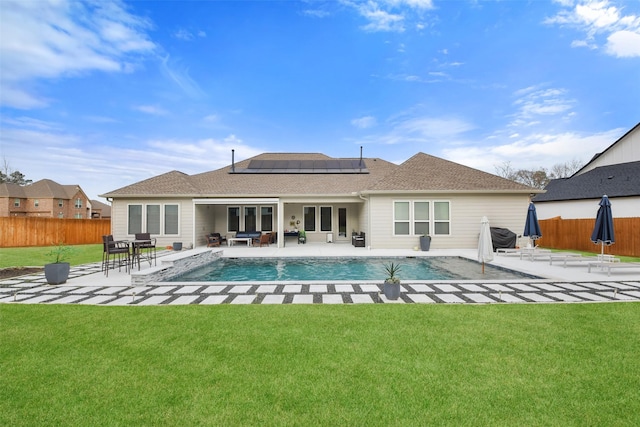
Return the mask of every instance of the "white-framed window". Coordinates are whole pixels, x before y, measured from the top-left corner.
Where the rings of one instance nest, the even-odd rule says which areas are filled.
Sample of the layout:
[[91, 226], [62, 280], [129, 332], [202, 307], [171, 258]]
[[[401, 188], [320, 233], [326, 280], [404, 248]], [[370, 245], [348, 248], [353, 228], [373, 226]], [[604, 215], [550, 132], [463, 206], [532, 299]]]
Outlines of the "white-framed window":
[[34, 202], [34, 207], [39, 207], [39, 199], [35, 199]]
[[332, 231], [332, 206], [320, 206], [320, 231], [324, 232], [328, 232]]
[[79, 209], [82, 208], [82, 199], [78, 198], [75, 201], [75, 208]]
[[14, 199], [14, 207], [20, 207], [20, 200], [21, 199], [18, 198]]
[[243, 210], [244, 214], [244, 231], [257, 231], [257, 208], [254, 206], [245, 206]]
[[128, 207], [128, 225], [127, 232], [129, 235], [133, 235], [137, 233], [143, 233], [142, 227], [143, 221], [142, 216], [143, 210], [143, 206], [140, 204], [129, 204]]
[[260, 206], [261, 231], [268, 232], [273, 231], [273, 206]]
[[439, 235], [448, 235], [451, 233], [450, 214], [450, 203], [447, 201], [433, 201], [434, 209], [434, 233], [432, 234]]
[[58, 207], [63, 207], [64, 205], [63, 199], [58, 199]]
[[74, 216], [75, 219], [83, 219], [83, 217], [82, 213], [75, 213]]
[[158, 235], [160, 234], [161, 226], [161, 210], [159, 204], [147, 204], [146, 207], [146, 232], [151, 234]]
[[316, 206], [303, 206], [303, 230], [307, 232], [316, 232]]
[[229, 206], [227, 209], [227, 232], [235, 232], [240, 231], [240, 207], [236, 206]]
[[408, 200], [399, 200], [393, 202], [393, 233], [395, 236], [424, 235], [451, 235], [451, 228], [450, 201]]
[[164, 235], [179, 235], [179, 204], [164, 204]]

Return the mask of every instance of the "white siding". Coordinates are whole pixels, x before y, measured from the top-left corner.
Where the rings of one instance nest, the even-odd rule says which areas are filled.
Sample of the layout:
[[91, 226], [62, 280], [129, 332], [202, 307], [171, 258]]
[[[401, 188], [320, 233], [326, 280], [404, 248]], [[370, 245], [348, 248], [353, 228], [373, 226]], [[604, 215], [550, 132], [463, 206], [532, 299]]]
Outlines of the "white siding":
[[477, 248], [481, 217], [487, 216], [492, 227], [506, 228], [519, 235], [523, 233], [529, 200], [529, 196], [525, 194], [508, 195], [492, 194], [486, 194], [452, 195], [448, 197], [442, 194], [424, 194], [407, 197], [402, 197], [394, 195], [382, 196], [371, 196], [371, 210], [372, 227], [369, 242], [373, 248], [413, 248], [419, 245], [419, 236], [393, 236], [393, 200], [428, 200], [449, 201], [451, 213], [451, 236], [432, 235], [431, 247], [435, 249]]
[[587, 166], [580, 173], [584, 173], [597, 167], [637, 161], [640, 161], [640, 126], [624, 137], [624, 140], [619, 141], [612, 147], [605, 152], [597, 159]]

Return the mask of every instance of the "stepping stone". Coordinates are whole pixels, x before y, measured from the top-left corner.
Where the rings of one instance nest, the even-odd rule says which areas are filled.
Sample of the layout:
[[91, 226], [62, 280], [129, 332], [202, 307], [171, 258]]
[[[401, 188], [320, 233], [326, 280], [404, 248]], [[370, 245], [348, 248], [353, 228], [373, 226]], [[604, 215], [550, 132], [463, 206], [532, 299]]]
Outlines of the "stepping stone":
[[539, 289], [533, 287], [525, 284], [508, 284], [508, 286], [517, 290], [522, 291], [530, 291], [532, 292], [539, 291]]
[[609, 285], [618, 289], [625, 290], [633, 290], [638, 289], [634, 286], [633, 286], [621, 283], [613, 282], [607, 282]]
[[213, 296], [209, 296], [202, 301], [201, 300], [200, 304], [205, 305], [217, 304], [221, 304], [227, 299], [227, 295], [211, 295]]
[[582, 302], [583, 300], [573, 295], [565, 293], [559, 292], [549, 292], [545, 294], [556, 299], [566, 302]]
[[63, 304], [72, 303], [77, 301], [85, 297], [84, 295], [68, 295], [53, 301], [49, 301], [48, 303], [57, 304]]
[[335, 294], [325, 294], [323, 295], [322, 296], [322, 303], [325, 304], [340, 304], [344, 303], [342, 296], [343, 295]]
[[[78, 304], [89, 305], [96, 305], [101, 304], [109, 300], [113, 299], [113, 296], [109, 295], [97, 295], [85, 300], [79, 302]], [[131, 301], [131, 297], [127, 297], [130, 299]]]
[[327, 285], [324, 285], [314, 284], [309, 286], [309, 292], [312, 293], [326, 293], [328, 292], [327, 287]]
[[190, 304], [194, 301], [200, 297], [197, 295], [183, 295], [170, 302], [169, 305], [188, 305]]
[[114, 300], [104, 304], [104, 305], [113, 306], [118, 306], [129, 305], [134, 303], [142, 299], [144, 297], [142, 296], [134, 296], [136, 297], [128, 296], [122, 296]]
[[625, 294], [640, 298], [640, 291], [624, 291]]
[[293, 300], [292, 303], [295, 304], [313, 304], [313, 295], [307, 294], [298, 294], [293, 296]]
[[553, 302], [555, 301], [541, 294], [531, 293], [518, 293], [519, 296], [529, 299], [535, 302]]
[[261, 285], [257, 288], [256, 293], [274, 293], [276, 289], [277, 285]]
[[466, 297], [477, 303], [491, 303], [496, 301], [486, 295], [477, 293], [470, 293], [468, 294], [462, 294]]
[[457, 296], [452, 294], [436, 294], [435, 296], [439, 298], [441, 300], [446, 303], [464, 303], [465, 301]]
[[412, 285], [407, 285], [411, 288], [416, 292], [434, 292], [434, 290], [430, 287], [428, 285], [420, 284], [410, 284]]
[[229, 303], [232, 304], [252, 304], [255, 299], [256, 299], [256, 295], [238, 295]]
[[351, 294], [350, 296], [352, 301], [354, 304], [363, 303], [374, 303], [373, 299], [372, 299], [371, 295], [367, 294]]
[[499, 300], [510, 303], [518, 303], [525, 302], [524, 300], [510, 293], [494, 293], [490, 294], [490, 295], [498, 300]]
[[459, 286], [469, 291], [474, 292], [484, 292], [487, 290], [482, 287], [474, 284], [460, 284]]
[[197, 291], [201, 286], [197, 285], [199, 286], [184, 286], [178, 287], [174, 293], [175, 294], [193, 294], [197, 293]]
[[459, 292], [459, 289], [451, 285], [441, 284], [436, 284], [434, 286], [443, 292]]
[[590, 289], [599, 290], [610, 290], [613, 288], [610, 286], [606, 286], [601, 284], [589, 283], [580, 283], [580, 285], [586, 287]]
[[370, 284], [361, 284], [359, 286], [362, 292], [375, 293], [376, 293], [380, 292], [380, 288], [378, 285]]
[[176, 288], [174, 287], [176, 286], [159, 286], [155, 288], [153, 288], [145, 293], [149, 294], [147, 295], [165, 294], [170, 293], [168, 292]]
[[112, 287], [108, 287], [93, 293], [100, 294], [116, 294], [126, 290], [129, 289], [129, 293], [135, 292], [137, 294], [141, 293], [144, 290], [148, 289], [148, 287], [141, 287], [130, 289], [127, 287], [119, 286], [117, 286]]
[[247, 293], [250, 289], [252, 285], [236, 285], [231, 288], [228, 292], [230, 294], [243, 294]]
[[48, 294], [53, 293], [62, 293], [70, 291], [77, 288], [77, 286], [55, 286], [54, 288], [43, 292]]
[[158, 295], [156, 296], [152, 296], [143, 300], [140, 301], [137, 305], [145, 306], [150, 305], [159, 305], [163, 303], [165, 301], [171, 298], [171, 296], [162, 295]]
[[337, 293], [350, 293], [354, 292], [353, 286], [351, 285], [341, 284], [337, 284], [335, 285], [334, 285], [336, 294]]
[[19, 302], [29, 304], [44, 302], [59, 297], [56, 295], [41, 295], [28, 299], [19, 301]]
[[206, 294], [215, 293], [219, 293], [223, 291], [226, 287], [227, 286], [222, 286], [218, 285], [216, 286], [209, 286], [202, 290], [201, 293]]
[[624, 300], [628, 301], [633, 300], [637, 300], [637, 298], [629, 295], [624, 294], [620, 292], [615, 293], [612, 291], [608, 291], [610, 292], [599, 292], [599, 294], [614, 300]]
[[282, 293], [300, 293], [302, 289], [302, 285], [285, 285], [284, 284]]
[[80, 287], [78, 288], [73, 290], [68, 293], [73, 294], [80, 294], [89, 295], [93, 293], [97, 293], [97, 289], [98, 290], [102, 289], [102, 287], [92, 288], [94, 287]]
[[407, 298], [408, 297], [415, 303], [435, 303], [435, 301], [427, 296], [428, 295], [420, 294], [407, 294]]
[[574, 284], [570, 283], [558, 283], [556, 285], [565, 289], [571, 290], [574, 291], [583, 291], [588, 290], [588, 288]]
[[605, 297], [601, 295], [592, 294], [587, 292], [574, 292], [573, 294], [577, 296], [586, 300], [595, 301], [610, 301], [610, 299]]
[[514, 290], [506, 286], [499, 284], [485, 284], [484, 286], [495, 291], [504, 292], [514, 292]]
[[282, 304], [284, 301], [285, 295], [266, 295], [262, 301], [262, 304]]
[[538, 288], [548, 291], [562, 291], [567, 289], [565, 289], [554, 285], [542, 283], [537, 283], [532, 285]]

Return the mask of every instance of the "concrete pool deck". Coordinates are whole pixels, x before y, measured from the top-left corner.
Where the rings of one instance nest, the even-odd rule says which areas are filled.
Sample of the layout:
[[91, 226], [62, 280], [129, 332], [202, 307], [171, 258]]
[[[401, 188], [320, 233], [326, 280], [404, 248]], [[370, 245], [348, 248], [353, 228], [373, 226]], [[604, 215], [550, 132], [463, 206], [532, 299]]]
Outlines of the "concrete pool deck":
[[[100, 270], [100, 262], [73, 267], [68, 282], [57, 286], [47, 285], [43, 274], [28, 275], [0, 281], [0, 303], [33, 303], [113, 305], [253, 304], [274, 304], [301, 303], [305, 304], [366, 303], [527, 303], [640, 301], [640, 270], [628, 269], [616, 271], [610, 275], [597, 268], [588, 273], [588, 262], [571, 260], [566, 267], [560, 262], [551, 266], [548, 259], [521, 259], [516, 255], [497, 255], [489, 264], [544, 278], [543, 279], [430, 281], [403, 281], [400, 300], [387, 301], [382, 293], [382, 277], [379, 283], [370, 281], [310, 282], [301, 281], [284, 283], [268, 282], [215, 284], [203, 282], [176, 283], [154, 282], [141, 285], [132, 285], [132, 275], [124, 271], [110, 270], [108, 278]], [[472, 249], [418, 251], [398, 249], [378, 249], [356, 248], [349, 244], [309, 244], [300, 245], [292, 244], [284, 248], [235, 246], [209, 249], [201, 248], [190, 251], [159, 253], [158, 263], [200, 252], [221, 251], [227, 257], [413, 257], [458, 256], [476, 261], [477, 251]], [[133, 276], [145, 274], [154, 269], [145, 264], [139, 273], [134, 269]]]

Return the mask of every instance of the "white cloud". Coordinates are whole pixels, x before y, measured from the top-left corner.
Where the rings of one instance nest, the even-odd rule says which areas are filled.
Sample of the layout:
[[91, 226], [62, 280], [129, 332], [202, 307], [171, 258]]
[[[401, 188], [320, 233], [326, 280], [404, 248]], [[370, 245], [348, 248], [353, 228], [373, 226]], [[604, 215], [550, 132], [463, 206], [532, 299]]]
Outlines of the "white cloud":
[[192, 33], [187, 30], [183, 29], [180, 29], [173, 33], [173, 37], [181, 40], [188, 41], [193, 40], [194, 37]]
[[140, 54], [151, 54], [157, 47], [146, 34], [151, 25], [146, 19], [131, 15], [121, 1], [88, 3], [59, 1], [52, 2], [10, 1], [1, 1], [2, 26], [0, 26], [0, 83], [3, 95], [0, 101], [4, 105], [20, 109], [38, 108], [48, 105], [50, 100], [34, 92], [32, 83], [40, 79], [50, 79], [73, 76], [94, 71], [113, 72], [127, 72], [134, 68], [134, 62], [139, 60]]
[[624, 129], [615, 129], [590, 135], [574, 132], [567, 132], [555, 134], [549, 133], [529, 133], [525, 135], [516, 135], [503, 143], [490, 145], [474, 143], [469, 143], [453, 148], [443, 149], [443, 156], [450, 160], [495, 174], [495, 166], [509, 161], [513, 169], [536, 169], [542, 167], [549, 168], [558, 163], [565, 163], [576, 158], [576, 153], [580, 153], [585, 157], [580, 160], [586, 163], [592, 156], [608, 147], [624, 133]]
[[160, 107], [151, 105], [137, 105], [139, 106], [134, 106], [133, 109], [144, 113], [153, 115], [162, 116], [170, 114], [164, 109]]
[[554, 16], [546, 19], [544, 23], [565, 26], [569, 26], [577, 29], [585, 34], [585, 40], [575, 40], [571, 43], [571, 47], [587, 47], [593, 50], [605, 44], [605, 52], [610, 55], [618, 57], [640, 57], [640, 17], [635, 15], [622, 15], [623, 11], [606, 0], [599, 1], [586, 1], [575, 4], [563, 2], [564, 9]]
[[351, 120], [351, 124], [356, 127], [360, 129], [365, 129], [370, 128], [376, 125], [377, 123], [375, 117], [371, 116], [365, 116], [355, 119]]
[[571, 110], [575, 104], [575, 100], [567, 98], [567, 92], [565, 89], [551, 88], [544, 88], [544, 85], [537, 85], [524, 88], [515, 92], [517, 99], [513, 102], [517, 109], [514, 118], [510, 126], [514, 127], [523, 126], [530, 126], [538, 123], [540, 116], [566, 116], [572, 114]]
[[186, 95], [192, 98], [201, 98], [204, 94], [204, 93], [197, 83], [193, 80], [189, 74], [189, 69], [180, 65], [178, 61], [170, 60], [170, 56], [168, 55], [162, 59], [161, 66], [161, 72], [183, 90]]
[[342, 3], [355, 9], [368, 23], [360, 28], [369, 32], [403, 32], [407, 29], [405, 25], [410, 18], [419, 20], [410, 26], [414, 28], [419, 31], [425, 28], [425, 24], [420, 19], [419, 12], [433, 8], [432, 0], [370, 0], [366, 2], [347, 0], [342, 0]]

